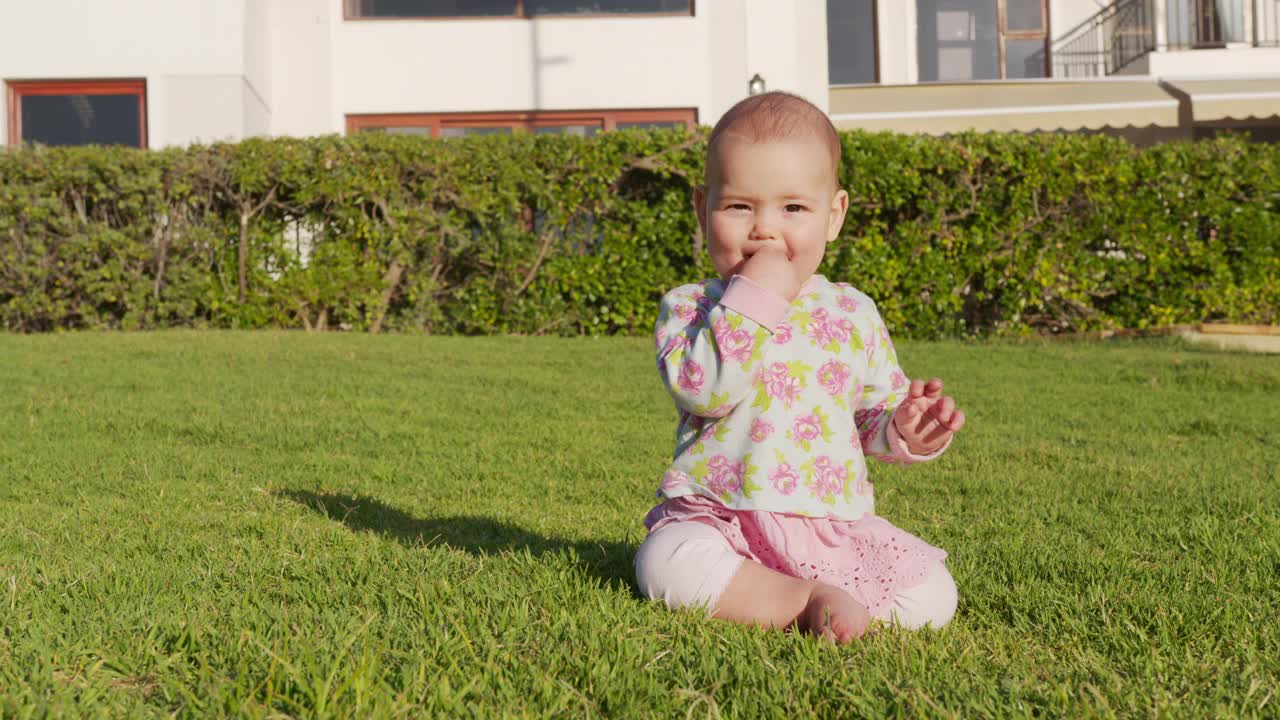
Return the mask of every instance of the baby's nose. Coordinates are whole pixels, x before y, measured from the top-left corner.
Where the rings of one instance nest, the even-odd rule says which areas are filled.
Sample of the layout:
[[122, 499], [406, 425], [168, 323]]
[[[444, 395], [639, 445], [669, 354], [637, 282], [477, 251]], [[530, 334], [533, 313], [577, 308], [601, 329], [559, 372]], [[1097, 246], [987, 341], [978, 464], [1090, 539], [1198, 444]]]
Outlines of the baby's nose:
[[778, 235], [773, 223], [765, 220], [758, 220], [753, 225], [750, 234], [750, 239], [760, 241], [777, 239]]

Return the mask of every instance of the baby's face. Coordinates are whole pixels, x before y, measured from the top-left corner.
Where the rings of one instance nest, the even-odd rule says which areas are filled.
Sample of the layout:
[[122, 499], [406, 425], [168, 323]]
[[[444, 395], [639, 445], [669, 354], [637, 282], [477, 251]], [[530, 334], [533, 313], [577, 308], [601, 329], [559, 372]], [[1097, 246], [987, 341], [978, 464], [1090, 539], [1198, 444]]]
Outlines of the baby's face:
[[708, 185], [695, 191], [694, 201], [714, 266], [721, 277], [727, 280], [758, 250], [771, 245], [783, 250], [805, 278], [815, 272], [823, 257], [826, 244], [837, 237], [847, 208], [847, 194], [835, 186], [830, 156], [825, 145], [815, 137], [801, 136], [782, 140], [757, 142], [727, 132], [718, 142], [708, 170]]

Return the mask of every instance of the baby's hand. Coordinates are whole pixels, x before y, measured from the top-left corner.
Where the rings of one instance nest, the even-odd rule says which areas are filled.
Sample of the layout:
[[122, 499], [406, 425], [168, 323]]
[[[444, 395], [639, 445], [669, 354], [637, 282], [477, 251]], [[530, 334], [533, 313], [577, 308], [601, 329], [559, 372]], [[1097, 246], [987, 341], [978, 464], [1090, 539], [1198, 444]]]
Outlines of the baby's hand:
[[794, 300], [806, 278], [797, 278], [797, 269], [783, 248], [772, 244], [762, 246], [753, 253], [741, 267], [741, 274], [758, 284], [775, 292], [789, 300]]
[[920, 380], [912, 380], [907, 399], [898, 407], [893, 416], [895, 426], [913, 454], [927, 455], [941, 448], [965, 423], [965, 415], [963, 411], [956, 409], [953, 397], [941, 395], [943, 383], [940, 379], [934, 378], [926, 383]]

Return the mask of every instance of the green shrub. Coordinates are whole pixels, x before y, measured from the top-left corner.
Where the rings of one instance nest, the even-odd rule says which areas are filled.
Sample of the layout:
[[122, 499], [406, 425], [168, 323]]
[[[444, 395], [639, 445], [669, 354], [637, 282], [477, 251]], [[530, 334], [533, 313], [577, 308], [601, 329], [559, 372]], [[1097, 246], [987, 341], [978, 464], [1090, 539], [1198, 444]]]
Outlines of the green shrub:
[[[110, 148], [22, 148], [0, 152], [0, 328], [24, 332], [82, 328], [261, 327], [450, 333], [648, 334], [663, 290], [712, 273], [688, 198], [702, 174], [705, 130], [617, 131], [589, 139], [524, 135], [439, 141], [380, 134], [304, 139], [266, 139], [157, 151]], [[831, 246], [820, 272], [870, 293], [897, 334], [916, 337], [1044, 333], [1124, 327], [1141, 328], [1197, 321], [1280, 323], [1280, 148], [1230, 138], [1141, 149], [1103, 136], [973, 134], [944, 138], [844, 132], [842, 181], [852, 198], [842, 237]]]

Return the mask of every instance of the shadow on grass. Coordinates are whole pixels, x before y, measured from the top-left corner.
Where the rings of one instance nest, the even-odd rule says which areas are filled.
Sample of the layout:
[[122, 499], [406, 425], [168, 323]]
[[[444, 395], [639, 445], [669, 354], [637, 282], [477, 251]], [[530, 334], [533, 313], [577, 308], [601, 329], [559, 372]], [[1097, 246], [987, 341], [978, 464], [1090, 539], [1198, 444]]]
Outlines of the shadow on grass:
[[615, 588], [627, 589], [638, 596], [633, 579], [632, 559], [636, 548], [629, 544], [614, 542], [575, 541], [539, 535], [510, 524], [479, 516], [418, 518], [373, 498], [333, 493], [319, 494], [309, 491], [286, 489], [274, 492], [276, 496], [286, 498], [344, 524], [352, 531], [370, 532], [412, 547], [441, 544], [479, 555], [490, 555], [506, 550], [527, 550], [535, 555], [561, 552], [570, 549], [575, 552], [585, 570]]

